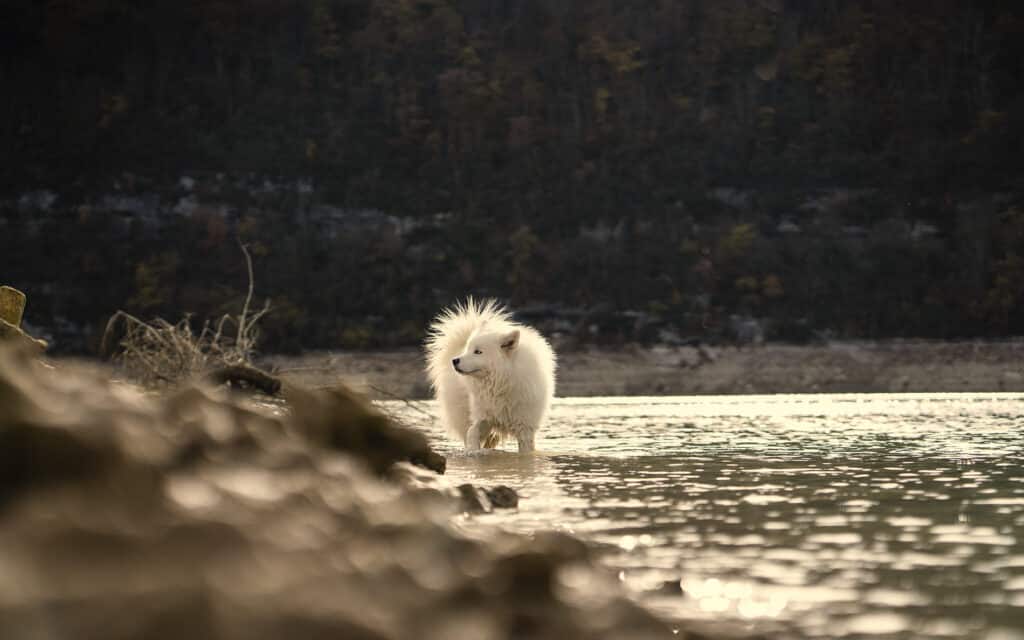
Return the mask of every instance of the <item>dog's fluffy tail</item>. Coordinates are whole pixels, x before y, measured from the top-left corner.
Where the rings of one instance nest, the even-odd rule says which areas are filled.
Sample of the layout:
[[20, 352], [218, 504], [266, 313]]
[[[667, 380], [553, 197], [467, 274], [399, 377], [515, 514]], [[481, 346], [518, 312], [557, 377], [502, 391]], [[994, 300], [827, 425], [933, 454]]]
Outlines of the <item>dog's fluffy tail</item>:
[[478, 301], [471, 297], [464, 302], [460, 302], [442, 311], [431, 324], [425, 344], [428, 376], [436, 391], [441, 375], [451, 368], [451, 360], [459, 355], [473, 331], [490, 322], [511, 323], [511, 314], [503, 305], [492, 299]]

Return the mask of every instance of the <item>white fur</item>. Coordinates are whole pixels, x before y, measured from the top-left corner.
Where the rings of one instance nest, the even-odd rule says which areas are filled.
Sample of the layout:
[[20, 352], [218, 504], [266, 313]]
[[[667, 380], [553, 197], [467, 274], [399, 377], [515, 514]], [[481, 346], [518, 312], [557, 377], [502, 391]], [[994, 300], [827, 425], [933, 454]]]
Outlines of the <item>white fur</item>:
[[439, 403], [442, 422], [453, 436], [464, 442], [467, 450], [496, 447], [504, 438], [516, 438], [520, 452], [534, 451], [535, 435], [547, 412], [554, 394], [556, 357], [549, 343], [533, 328], [512, 321], [508, 311], [494, 300], [479, 302], [470, 298], [463, 304], [444, 310], [432, 323], [426, 344], [427, 372]]

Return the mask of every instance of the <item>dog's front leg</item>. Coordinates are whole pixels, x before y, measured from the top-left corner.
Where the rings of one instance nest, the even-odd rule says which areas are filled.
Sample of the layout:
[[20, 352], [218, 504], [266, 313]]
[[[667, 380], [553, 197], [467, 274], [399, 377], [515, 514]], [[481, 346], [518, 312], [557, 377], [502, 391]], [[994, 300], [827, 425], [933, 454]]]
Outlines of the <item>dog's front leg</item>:
[[465, 447], [467, 451], [478, 451], [481, 447], [481, 430], [485, 428], [484, 421], [481, 420], [473, 424], [467, 431], [465, 438]]
[[521, 453], [526, 453], [535, 451], [534, 436], [532, 432], [527, 434], [520, 434], [517, 436], [518, 444], [518, 451]]
[[465, 438], [465, 449], [468, 451], [475, 451], [480, 449], [480, 427], [479, 423], [476, 423], [467, 430]]
[[487, 419], [478, 420], [467, 432], [466, 437], [466, 451], [473, 451], [478, 450], [483, 447], [492, 448], [496, 447], [496, 442], [490, 442], [492, 433], [495, 427], [495, 423], [491, 420]]

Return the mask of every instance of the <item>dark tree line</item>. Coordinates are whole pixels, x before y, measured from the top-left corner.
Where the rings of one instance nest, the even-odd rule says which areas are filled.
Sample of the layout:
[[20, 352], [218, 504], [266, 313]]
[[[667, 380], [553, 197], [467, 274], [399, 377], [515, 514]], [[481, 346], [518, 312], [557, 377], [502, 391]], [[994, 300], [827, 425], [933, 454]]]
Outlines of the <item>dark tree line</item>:
[[[1018, 332], [1024, 317], [1024, 253], [1020, 207], [1024, 121], [1024, 8], [1015, 1], [572, 0], [158, 0], [6, 0], [0, 4], [0, 156], [3, 192], [45, 187], [60, 191], [63, 203], [88, 199], [127, 170], [165, 195], [183, 173], [309, 177], [317, 187], [312, 201], [222, 190], [208, 196], [233, 206], [230, 217], [201, 215], [164, 224], [158, 235], [109, 221], [102, 210], [74, 211], [43, 233], [8, 205], [4, 250], [20, 257], [6, 277], [42, 283], [77, 277], [74, 296], [48, 298], [47, 310], [92, 323], [119, 305], [151, 313], [211, 312], [241, 290], [231, 243], [237, 234], [262, 247], [262, 289], [281, 303], [271, 338], [283, 347], [412, 342], [436, 305], [469, 291], [496, 293], [521, 304], [537, 301], [649, 311], [691, 333], [712, 330], [731, 312], [775, 318], [777, 326], [830, 328], [843, 335], [997, 336]], [[448, 221], [412, 235], [379, 232], [324, 235], [302, 220], [319, 202], [423, 218], [450, 211]], [[821, 189], [860, 189], [865, 195], [823, 209], [800, 206]], [[717, 188], [741, 194], [743, 202], [710, 196]], [[107, 285], [88, 296], [90, 278]]]

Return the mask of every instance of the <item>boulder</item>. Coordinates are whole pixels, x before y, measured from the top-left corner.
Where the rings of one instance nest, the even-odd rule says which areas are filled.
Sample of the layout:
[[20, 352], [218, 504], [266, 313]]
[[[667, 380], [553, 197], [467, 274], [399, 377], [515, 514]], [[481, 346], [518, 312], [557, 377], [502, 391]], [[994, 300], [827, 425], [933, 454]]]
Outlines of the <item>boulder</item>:
[[18, 290], [8, 286], [0, 286], [0, 319], [16, 327], [20, 327], [26, 303], [26, 297], [24, 293]]
[[0, 342], [13, 342], [33, 351], [40, 352], [46, 349], [48, 345], [45, 341], [33, 338], [24, 332], [20, 327], [26, 303], [26, 295], [18, 290], [8, 286], [0, 286]]
[[425, 436], [419, 432], [396, 425], [364, 398], [342, 386], [316, 391], [293, 388], [286, 389], [285, 396], [294, 412], [294, 423], [301, 433], [317, 445], [356, 456], [367, 463], [374, 472], [384, 475], [395, 462], [405, 461], [439, 473], [445, 471], [446, 459], [431, 448]]

